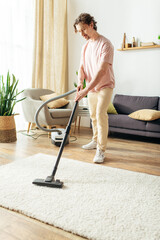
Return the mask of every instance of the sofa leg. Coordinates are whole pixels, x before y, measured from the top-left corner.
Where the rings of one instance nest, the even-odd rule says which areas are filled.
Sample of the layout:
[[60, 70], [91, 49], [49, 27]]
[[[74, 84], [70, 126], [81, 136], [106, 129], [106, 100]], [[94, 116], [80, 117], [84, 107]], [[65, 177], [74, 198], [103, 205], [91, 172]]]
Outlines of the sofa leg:
[[79, 116], [78, 128], [78, 132], [80, 132], [80, 128], [81, 116]]
[[[48, 132], [48, 138], [51, 138], [51, 132]], [[48, 129], [52, 129], [52, 127], [48, 125], [47, 128]]]
[[31, 126], [31, 122], [28, 123], [28, 127], [27, 134], [28, 134]]
[[73, 133], [77, 132], [76, 131], [77, 119], [77, 117], [76, 117], [74, 125], [74, 128]]

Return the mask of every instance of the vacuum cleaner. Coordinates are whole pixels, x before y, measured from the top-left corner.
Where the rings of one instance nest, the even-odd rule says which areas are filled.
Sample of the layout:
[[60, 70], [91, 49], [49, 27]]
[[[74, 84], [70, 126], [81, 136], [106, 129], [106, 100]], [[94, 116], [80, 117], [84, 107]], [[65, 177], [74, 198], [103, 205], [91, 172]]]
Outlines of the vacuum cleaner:
[[[78, 103], [78, 101], [75, 102], [70, 118], [67, 126], [65, 130], [59, 129], [47, 129], [39, 125], [38, 118], [39, 113], [44, 106], [50, 102], [66, 96], [78, 91], [75, 89], [56, 97], [50, 99], [43, 103], [39, 108], [36, 113], [35, 117], [35, 121], [38, 127], [43, 130], [47, 132], [51, 132], [51, 139], [52, 143], [60, 147], [56, 162], [55, 164], [51, 175], [46, 177], [46, 179], [35, 179], [32, 183], [36, 185], [49, 187], [56, 188], [62, 188], [63, 186], [63, 182], [58, 179], [55, 180], [55, 176], [58, 166], [60, 160], [65, 144], [69, 141], [68, 139], [72, 121], [73, 121], [74, 114], [75, 114]], [[56, 136], [55, 134], [56, 131]]]

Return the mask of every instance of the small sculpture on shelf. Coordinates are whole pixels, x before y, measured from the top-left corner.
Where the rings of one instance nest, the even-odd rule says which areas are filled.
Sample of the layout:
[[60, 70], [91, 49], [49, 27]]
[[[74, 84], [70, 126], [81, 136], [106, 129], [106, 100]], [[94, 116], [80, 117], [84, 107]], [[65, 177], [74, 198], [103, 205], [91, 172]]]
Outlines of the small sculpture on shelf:
[[135, 37], [133, 37], [132, 43], [132, 47], [136, 47], [137, 45], [135, 39]]

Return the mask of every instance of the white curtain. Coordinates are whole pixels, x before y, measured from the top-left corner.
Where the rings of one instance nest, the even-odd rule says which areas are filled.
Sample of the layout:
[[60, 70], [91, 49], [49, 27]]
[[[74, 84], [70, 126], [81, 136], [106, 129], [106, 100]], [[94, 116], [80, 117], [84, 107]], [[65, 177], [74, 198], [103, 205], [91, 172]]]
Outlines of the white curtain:
[[58, 93], [63, 93], [67, 91], [68, 82], [67, 75], [67, 39], [67, 0], [36, 0], [35, 8], [35, 33], [34, 56], [33, 69], [32, 86], [35, 88], [47, 88], [52, 90]]
[[[25, 88], [28, 88], [32, 86], [32, 65], [33, 53], [34, 31], [34, 17], [35, 9], [34, 11], [35, 0], [0, 0], [0, 75], [3, 75], [5, 80], [7, 73], [9, 69], [10, 74], [14, 74], [17, 79], [19, 79], [18, 89], [19, 91]], [[15, 117], [16, 121], [16, 127], [19, 129], [23, 129], [25, 126], [21, 108], [21, 103], [17, 103], [15, 108], [15, 112], [20, 113], [20, 115]]]

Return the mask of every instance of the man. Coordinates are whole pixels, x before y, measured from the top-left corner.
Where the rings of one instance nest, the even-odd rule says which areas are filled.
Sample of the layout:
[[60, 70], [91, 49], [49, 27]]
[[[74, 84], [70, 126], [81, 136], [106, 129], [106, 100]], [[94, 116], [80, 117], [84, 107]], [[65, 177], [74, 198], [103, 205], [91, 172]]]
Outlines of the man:
[[[93, 136], [92, 141], [88, 144], [81, 147], [87, 149], [97, 149], [93, 162], [97, 163], [101, 163], [104, 161], [108, 135], [108, 119], [107, 110], [112, 97], [113, 89], [115, 85], [113, 69], [112, 67], [113, 63], [113, 56], [114, 50], [113, 46], [109, 40], [97, 32], [97, 23], [91, 15], [86, 13], [83, 13], [75, 20], [74, 27], [76, 33], [78, 32], [87, 40], [86, 44], [82, 48], [80, 65], [78, 73], [78, 84], [76, 96], [74, 101], [79, 101], [88, 94], [88, 101], [90, 114], [91, 120], [92, 118]], [[85, 78], [87, 87], [83, 90], [83, 82]]]

